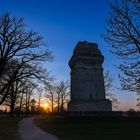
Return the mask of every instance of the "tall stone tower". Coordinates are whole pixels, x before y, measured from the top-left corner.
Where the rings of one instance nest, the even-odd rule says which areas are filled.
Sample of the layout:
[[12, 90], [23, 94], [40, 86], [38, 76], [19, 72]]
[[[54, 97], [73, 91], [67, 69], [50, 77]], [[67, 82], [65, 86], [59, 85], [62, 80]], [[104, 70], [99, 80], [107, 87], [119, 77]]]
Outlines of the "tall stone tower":
[[90, 43], [85, 41], [83, 42], [78, 42], [74, 50], [73, 55], [69, 62], [69, 65], [71, 69], [71, 94], [70, 101], [68, 105], [68, 110], [71, 111], [110, 111], [112, 110], [111, 103], [108, 99], [105, 98], [105, 89], [104, 84], [103, 71], [102, 64], [104, 60], [104, 58], [99, 49], [98, 50], [98, 45], [94, 43]]

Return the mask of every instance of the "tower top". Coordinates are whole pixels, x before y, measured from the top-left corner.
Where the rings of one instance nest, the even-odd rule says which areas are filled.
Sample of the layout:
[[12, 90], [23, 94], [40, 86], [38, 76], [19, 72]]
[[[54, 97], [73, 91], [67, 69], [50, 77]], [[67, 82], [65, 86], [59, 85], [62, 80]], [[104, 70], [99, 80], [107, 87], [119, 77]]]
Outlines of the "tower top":
[[74, 64], [78, 62], [88, 64], [90, 63], [90, 65], [93, 64], [102, 64], [104, 60], [103, 54], [102, 56], [100, 49], [99, 51], [98, 46], [96, 43], [86, 42], [88, 41], [81, 42], [79, 41], [76, 46], [73, 52], [73, 54], [69, 62], [69, 66], [72, 67], [76, 65]]
[[80, 51], [84, 52], [83, 51], [89, 52], [87, 51], [92, 52], [100, 52], [98, 48], [98, 47], [97, 43], [93, 43], [85, 41], [81, 42], [82, 41], [79, 41], [76, 46], [74, 50], [74, 52]]

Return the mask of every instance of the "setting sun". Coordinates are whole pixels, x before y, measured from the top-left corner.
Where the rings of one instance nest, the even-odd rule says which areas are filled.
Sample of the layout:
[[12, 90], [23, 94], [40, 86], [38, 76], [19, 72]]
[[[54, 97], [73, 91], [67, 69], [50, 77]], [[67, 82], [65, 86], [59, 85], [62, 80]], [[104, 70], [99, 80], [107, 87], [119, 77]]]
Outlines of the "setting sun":
[[48, 109], [48, 105], [49, 107], [48, 103], [45, 103], [42, 105], [45, 110]]

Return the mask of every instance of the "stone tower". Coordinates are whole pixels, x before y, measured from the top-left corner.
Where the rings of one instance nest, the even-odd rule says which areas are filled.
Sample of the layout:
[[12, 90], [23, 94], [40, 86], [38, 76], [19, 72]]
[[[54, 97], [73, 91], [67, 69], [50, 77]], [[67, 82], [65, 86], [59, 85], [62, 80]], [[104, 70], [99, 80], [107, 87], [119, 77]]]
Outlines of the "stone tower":
[[104, 58], [99, 49], [98, 50], [98, 45], [95, 43], [90, 43], [85, 41], [83, 42], [78, 42], [74, 50], [73, 55], [69, 62], [69, 65], [71, 69], [71, 94], [70, 101], [68, 105], [68, 110], [71, 111], [110, 111], [112, 110], [111, 103], [108, 99], [105, 98], [105, 89], [104, 84], [103, 71], [102, 64], [104, 60]]

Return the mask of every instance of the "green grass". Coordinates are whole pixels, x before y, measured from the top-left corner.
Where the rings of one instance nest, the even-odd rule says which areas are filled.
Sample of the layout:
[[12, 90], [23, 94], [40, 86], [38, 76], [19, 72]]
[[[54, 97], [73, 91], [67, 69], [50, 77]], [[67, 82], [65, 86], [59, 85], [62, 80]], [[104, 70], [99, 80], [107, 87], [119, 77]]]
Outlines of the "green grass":
[[44, 130], [51, 133], [55, 135], [61, 140], [140, 140], [140, 119], [124, 118], [119, 118], [121, 119], [115, 118], [69, 118], [58, 118], [46, 116], [39, 116], [41, 117], [36, 117], [35, 120], [34, 120], [37, 125]]
[[0, 115], [0, 140], [19, 140], [18, 125], [18, 121], [19, 123], [20, 119], [15, 117], [1, 117]]

